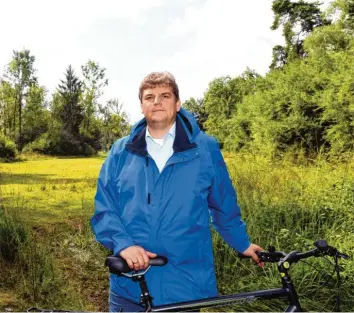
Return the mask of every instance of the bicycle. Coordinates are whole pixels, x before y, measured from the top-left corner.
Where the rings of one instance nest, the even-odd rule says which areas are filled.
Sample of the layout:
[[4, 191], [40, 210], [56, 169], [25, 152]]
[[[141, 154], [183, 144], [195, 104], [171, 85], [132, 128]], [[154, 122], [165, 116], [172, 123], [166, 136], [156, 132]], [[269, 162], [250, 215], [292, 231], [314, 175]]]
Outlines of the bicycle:
[[[258, 252], [258, 256], [262, 262], [278, 263], [278, 270], [280, 275], [282, 286], [281, 288], [261, 290], [220, 296], [198, 300], [175, 303], [158, 306], [153, 306], [153, 298], [149, 291], [145, 277], [145, 275], [152, 266], [163, 266], [167, 264], [168, 260], [162, 256], [158, 256], [150, 261], [148, 268], [143, 271], [135, 272], [131, 269], [123, 258], [119, 256], [108, 256], [104, 264], [108, 266], [110, 273], [124, 276], [131, 279], [139, 284], [141, 291], [140, 301], [143, 305], [146, 312], [165, 312], [192, 311], [199, 310], [203, 308], [209, 308], [249, 302], [259, 299], [268, 300], [266, 299], [286, 298], [288, 305], [284, 312], [302, 312], [303, 310], [295, 287], [290, 277], [288, 270], [292, 264], [304, 259], [311, 257], [330, 256], [334, 257], [335, 263], [335, 271], [340, 282], [340, 274], [338, 264], [338, 258], [349, 259], [349, 256], [338, 251], [335, 247], [331, 246], [324, 240], [314, 242], [315, 248], [305, 252], [292, 251], [288, 253], [277, 251], [273, 247], [267, 251]], [[339, 309], [339, 299], [337, 299], [336, 309]]]

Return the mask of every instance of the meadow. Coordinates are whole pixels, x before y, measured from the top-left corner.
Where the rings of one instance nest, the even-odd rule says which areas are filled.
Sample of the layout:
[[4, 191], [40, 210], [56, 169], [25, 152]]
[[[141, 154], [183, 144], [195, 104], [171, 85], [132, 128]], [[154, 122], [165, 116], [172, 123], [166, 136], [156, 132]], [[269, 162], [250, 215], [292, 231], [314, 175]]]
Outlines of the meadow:
[[[22, 157], [22, 161], [11, 163], [0, 163], [0, 269], [1, 273], [0, 288], [0, 311], [7, 309], [22, 311], [33, 306], [45, 308], [90, 311], [107, 311], [108, 274], [104, 264], [105, 256], [109, 253], [96, 242], [89, 225], [89, 219], [93, 212], [93, 200], [98, 172], [104, 159], [103, 155], [90, 158], [55, 158], [28, 155]], [[310, 249], [315, 240], [323, 238], [344, 252], [354, 255], [354, 160], [331, 162], [321, 159], [295, 164], [289, 161], [273, 161], [249, 154], [224, 154], [237, 194], [252, 241], [266, 247], [271, 244], [283, 251]], [[250, 260], [241, 260], [229, 249], [216, 232], [213, 232], [217, 275], [220, 294], [280, 286], [275, 265], [268, 265], [263, 269], [254, 266]], [[324, 280], [329, 280], [329, 285], [301, 299], [303, 304], [310, 310], [318, 311], [327, 303], [325, 310], [332, 312], [336, 294], [335, 280], [327, 276], [332, 273], [328, 262], [315, 259], [306, 264], [298, 264], [290, 271], [301, 294], [309, 293]], [[342, 310], [351, 311], [354, 306], [354, 263], [352, 259], [341, 263], [343, 280], [341, 290]], [[238, 311], [280, 311], [279, 300], [260, 303], [256, 302], [238, 307], [223, 309]], [[309, 266], [316, 265], [316, 271]]]

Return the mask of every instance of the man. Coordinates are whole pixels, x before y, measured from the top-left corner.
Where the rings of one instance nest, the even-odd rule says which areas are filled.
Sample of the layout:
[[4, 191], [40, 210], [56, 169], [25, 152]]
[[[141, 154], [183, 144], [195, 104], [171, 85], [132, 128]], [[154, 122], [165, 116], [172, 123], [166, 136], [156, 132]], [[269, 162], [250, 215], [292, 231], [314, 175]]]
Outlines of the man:
[[[194, 117], [181, 107], [178, 87], [173, 76], [167, 72], [150, 73], [142, 82], [139, 92], [141, 110], [145, 117], [132, 128], [130, 135], [115, 142], [100, 172], [95, 200], [95, 213], [90, 222], [98, 241], [126, 260], [129, 266], [136, 271], [146, 268], [150, 259], [158, 255], [167, 256], [168, 264], [163, 267], [151, 268], [145, 276], [155, 305], [159, 305], [216, 296], [217, 292], [209, 221], [211, 216], [213, 225], [231, 247], [258, 262], [256, 251], [262, 251], [261, 247], [250, 243], [237, 203], [237, 198], [217, 141], [200, 130]], [[139, 304], [140, 290], [139, 285], [126, 278], [110, 275], [110, 311], [139, 311], [143, 309]]]

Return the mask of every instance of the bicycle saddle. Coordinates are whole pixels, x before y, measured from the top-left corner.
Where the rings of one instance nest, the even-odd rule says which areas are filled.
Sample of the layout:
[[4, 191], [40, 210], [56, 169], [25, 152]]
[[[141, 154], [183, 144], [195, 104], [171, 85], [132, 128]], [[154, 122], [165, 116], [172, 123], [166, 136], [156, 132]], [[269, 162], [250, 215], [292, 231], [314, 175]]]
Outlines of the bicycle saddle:
[[[132, 271], [133, 271], [128, 265], [127, 263], [122, 257], [118, 256], [108, 256], [105, 262], [105, 266], [108, 266], [110, 273], [120, 275], [123, 273], [128, 273]], [[162, 256], [157, 256], [157, 257], [150, 259], [149, 264], [151, 266], [163, 266], [167, 264], [168, 262], [167, 258]]]

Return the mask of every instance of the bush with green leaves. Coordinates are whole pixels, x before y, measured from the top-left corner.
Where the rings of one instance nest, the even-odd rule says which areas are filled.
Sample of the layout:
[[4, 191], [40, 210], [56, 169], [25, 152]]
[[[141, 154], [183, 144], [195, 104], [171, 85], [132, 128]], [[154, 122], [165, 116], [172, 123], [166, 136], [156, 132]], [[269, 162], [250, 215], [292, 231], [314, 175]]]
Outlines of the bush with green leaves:
[[16, 144], [11, 140], [3, 135], [0, 134], [0, 158], [10, 160], [15, 158], [17, 154]]
[[35, 152], [44, 154], [64, 156], [91, 156], [97, 154], [97, 151], [86, 141], [90, 141], [85, 137], [80, 135], [76, 136], [65, 131], [64, 129], [60, 131], [55, 131], [51, 133], [46, 133], [33, 142], [25, 146], [22, 152], [29, 153]]

